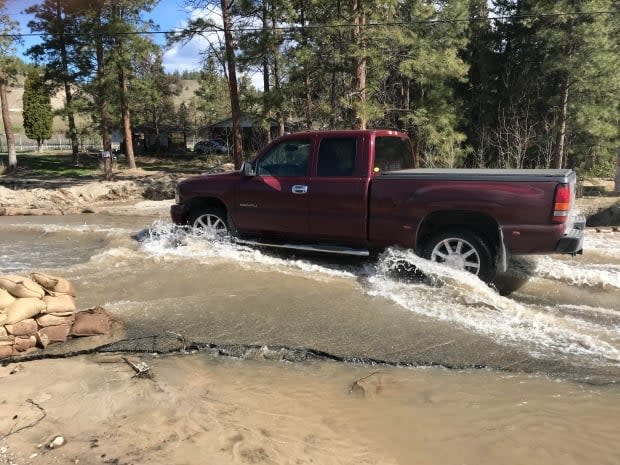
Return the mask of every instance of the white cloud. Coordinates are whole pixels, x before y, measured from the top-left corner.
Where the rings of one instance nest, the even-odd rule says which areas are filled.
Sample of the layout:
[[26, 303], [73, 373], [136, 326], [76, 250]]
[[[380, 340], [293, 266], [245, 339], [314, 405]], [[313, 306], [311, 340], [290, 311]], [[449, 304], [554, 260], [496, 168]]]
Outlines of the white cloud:
[[[164, 53], [163, 60], [164, 68], [169, 72], [176, 70], [194, 70], [202, 68], [205, 54], [209, 52], [210, 46], [218, 47], [218, 43], [223, 42], [222, 34], [216, 31], [197, 35], [187, 42], [178, 42], [174, 44]], [[186, 11], [190, 20], [201, 19], [208, 20], [221, 27], [222, 23], [221, 15], [217, 13], [216, 9], [212, 7], [207, 9], [195, 9]], [[177, 25], [177, 29], [181, 30], [186, 28], [189, 22], [188, 20], [183, 20]]]
[[[196, 36], [187, 42], [179, 42], [173, 45], [164, 53], [163, 60], [164, 69], [168, 72], [190, 70], [197, 70], [202, 68], [206, 54], [208, 54], [211, 47], [219, 48], [224, 41], [222, 32], [217, 31], [212, 31]], [[195, 9], [186, 11], [190, 20], [201, 19], [209, 20], [219, 27], [223, 27], [222, 19], [215, 6], [207, 9]], [[250, 74], [252, 84], [259, 90], [263, 90], [263, 82], [262, 75], [258, 73]], [[189, 20], [183, 20], [177, 25], [177, 29], [183, 29], [187, 27]]]

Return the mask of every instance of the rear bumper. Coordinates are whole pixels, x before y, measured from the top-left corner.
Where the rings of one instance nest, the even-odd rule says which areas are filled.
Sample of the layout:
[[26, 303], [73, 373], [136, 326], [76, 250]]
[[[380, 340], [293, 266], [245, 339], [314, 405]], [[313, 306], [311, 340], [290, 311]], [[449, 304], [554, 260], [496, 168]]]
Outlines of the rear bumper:
[[567, 231], [565, 235], [559, 240], [556, 246], [555, 252], [569, 254], [578, 254], [582, 253], [583, 249], [584, 235], [586, 220], [584, 216], [580, 215], [575, 220], [571, 229]]
[[185, 209], [183, 204], [173, 204], [171, 207], [170, 212], [172, 221], [176, 224], [182, 225], [186, 223], [185, 214]]

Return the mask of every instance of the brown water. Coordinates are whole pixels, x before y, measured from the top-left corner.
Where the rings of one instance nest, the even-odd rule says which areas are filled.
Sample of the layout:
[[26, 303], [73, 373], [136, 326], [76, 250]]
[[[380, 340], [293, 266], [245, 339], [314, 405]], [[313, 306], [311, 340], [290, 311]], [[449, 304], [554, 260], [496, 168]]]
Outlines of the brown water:
[[[620, 233], [587, 234], [584, 256], [517, 258], [503, 281], [504, 296], [470, 276], [434, 265], [403, 251], [390, 250], [378, 261], [357, 261], [275, 254], [181, 232], [163, 221], [153, 225], [151, 237], [139, 244], [129, 236], [152, 222], [151, 218], [94, 215], [56, 218], [0, 218], [0, 273], [45, 270], [65, 276], [77, 284], [79, 308], [102, 304], [125, 320], [130, 340], [124, 348], [163, 350], [170, 339], [214, 344], [231, 354], [260, 361], [238, 361], [253, 384], [269, 386], [277, 379], [277, 387], [266, 402], [291, 406], [297, 392], [307, 404], [314, 395], [315, 403], [298, 415], [337, 416], [334, 425], [358, 425], [352, 430], [382, 450], [383, 463], [620, 463], [619, 447], [614, 439], [620, 426], [620, 257]], [[323, 354], [333, 358], [418, 366], [441, 365], [455, 370], [380, 366], [382, 394], [354, 401], [344, 385], [376, 369], [366, 365], [303, 361]], [[391, 267], [394, 259], [407, 259], [427, 275], [422, 281], [394, 273]], [[267, 362], [262, 359], [297, 360], [297, 364]]]

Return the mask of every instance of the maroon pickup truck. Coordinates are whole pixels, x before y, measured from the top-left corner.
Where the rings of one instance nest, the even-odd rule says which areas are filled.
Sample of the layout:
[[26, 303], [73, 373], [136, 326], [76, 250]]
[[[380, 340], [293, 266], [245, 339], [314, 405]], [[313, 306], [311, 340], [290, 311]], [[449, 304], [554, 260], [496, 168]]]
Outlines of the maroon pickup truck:
[[474, 273], [489, 282], [498, 270], [505, 270], [508, 254], [581, 253], [585, 220], [573, 214], [576, 178], [573, 170], [414, 169], [410, 141], [404, 133], [388, 130], [304, 132], [286, 135], [272, 142], [251, 162], [246, 162], [238, 172], [193, 177], [178, 184], [171, 216], [175, 223], [210, 228], [222, 233], [229, 233], [239, 241], [267, 246], [365, 256], [389, 246], [409, 248], [425, 258]]

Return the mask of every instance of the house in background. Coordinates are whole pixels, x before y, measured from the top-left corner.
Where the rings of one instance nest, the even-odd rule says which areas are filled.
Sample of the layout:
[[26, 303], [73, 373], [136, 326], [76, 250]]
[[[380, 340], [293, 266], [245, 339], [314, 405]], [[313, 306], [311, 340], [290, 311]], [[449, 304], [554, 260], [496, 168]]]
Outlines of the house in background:
[[[266, 145], [267, 141], [275, 139], [279, 134], [279, 125], [277, 121], [273, 119], [267, 119], [268, 127], [263, 126], [263, 120], [260, 116], [244, 113], [241, 118], [241, 125], [244, 151], [246, 156], [250, 156]], [[233, 143], [232, 130], [232, 118], [227, 118], [206, 127], [204, 132], [208, 133], [208, 138], [215, 139], [221, 139], [228, 147], [232, 147]]]
[[187, 131], [182, 127], [166, 125], [162, 125], [155, 129], [149, 125], [141, 125], [133, 128], [133, 139], [134, 151], [138, 154], [153, 154], [184, 155], [187, 151]]

